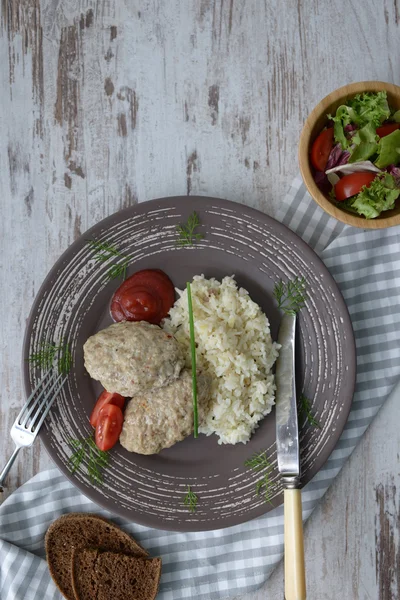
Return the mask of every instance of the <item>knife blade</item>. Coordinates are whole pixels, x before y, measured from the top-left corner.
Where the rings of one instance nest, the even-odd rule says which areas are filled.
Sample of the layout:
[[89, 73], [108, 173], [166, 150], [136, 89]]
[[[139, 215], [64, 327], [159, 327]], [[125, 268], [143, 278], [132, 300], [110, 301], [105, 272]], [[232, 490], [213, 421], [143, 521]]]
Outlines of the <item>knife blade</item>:
[[276, 438], [278, 469], [281, 475], [284, 488], [284, 544], [285, 600], [306, 600], [306, 585], [302, 517], [302, 509], [301, 490], [298, 489], [300, 476], [300, 456], [295, 378], [295, 349], [296, 315], [285, 314], [282, 318], [278, 336], [278, 342], [281, 346], [276, 367]]
[[275, 378], [276, 386], [276, 440], [278, 469], [282, 477], [284, 486], [288, 488], [296, 488], [299, 482], [300, 472], [300, 458], [296, 393], [295, 376], [295, 347], [296, 315], [286, 314], [282, 317], [277, 340], [281, 347], [277, 361]]

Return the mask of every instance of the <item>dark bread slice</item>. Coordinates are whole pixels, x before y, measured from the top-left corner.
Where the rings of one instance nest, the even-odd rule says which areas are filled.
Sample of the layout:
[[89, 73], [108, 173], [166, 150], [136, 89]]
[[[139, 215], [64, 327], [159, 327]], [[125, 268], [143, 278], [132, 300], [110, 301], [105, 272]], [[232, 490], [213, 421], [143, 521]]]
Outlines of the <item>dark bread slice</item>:
[[45, 539], [45, 546], [48, 564], [51, 576], [60, 590], [68, 600], [76, 600], [72, 584], [72, 550], [87, 547], [118, 552], [122, 552], [128, 555], [140, 557], [145, 557], [149, 554], [140, 546], [129, 535], [107, 520], [92, 514], [78, 513], [72, 513], [63, 516], [52, 523], [47, 531]]
[[92, 600], [97, 600], [97, 593], [98, 585], [95, 576], [95, 566], [98, 558], [99, 552], [97, 549], [74, 549], [72, 555], [72, 585], [75, 599], [78, 600], [85, 598]]
[[157, 595], [161, 573], [161, 558], [139, 558], [112, 552], [101, 552], [95, 549], [81, 549], [73, 551], [73, 584], [76, 600], [154, 600]]

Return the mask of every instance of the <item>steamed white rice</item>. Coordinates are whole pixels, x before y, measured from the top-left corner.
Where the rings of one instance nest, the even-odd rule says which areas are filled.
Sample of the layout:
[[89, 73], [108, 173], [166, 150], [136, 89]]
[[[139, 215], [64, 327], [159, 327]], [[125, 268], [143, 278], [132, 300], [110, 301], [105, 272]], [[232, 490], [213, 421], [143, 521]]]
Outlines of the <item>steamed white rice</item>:
[[[247, 443], [262, 418], [270, 412], [274, 403], [275, 391], [274, 378], [271, 370], [278, 355], [279, 346], [272, 341], [268, 319], [257, 304], [252, 301], [247, 291], [242, 288], [238, 289], [234, 276], [225, 278], [220, 282], [214, 279], [206, 279], [202, 276], [195, 276], [191, 285], [198, 367], [203, 367], [212, 377], [212, 387], [210, 408], [205, 421], [199, 428], [200, 432], [208, 435], [215, 433], [219, 438], [219, 444]], [[180, 296], [171, 310], [169, 318], [165, 319], [163, 327], [174, 335], [184, 348], [187, 367], [191, 366], [189, 323], [187, 297], [187, 291], [177, 290]]]

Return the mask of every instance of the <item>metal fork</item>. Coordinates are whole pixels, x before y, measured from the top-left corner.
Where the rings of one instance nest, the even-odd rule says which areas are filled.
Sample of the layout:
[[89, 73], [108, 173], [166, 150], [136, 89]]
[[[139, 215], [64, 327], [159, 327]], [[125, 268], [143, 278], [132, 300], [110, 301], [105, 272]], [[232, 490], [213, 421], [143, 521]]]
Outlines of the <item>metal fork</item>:
[[21, 448], [32, 446], [46, 417], [57, 395], [68, 378], [62, 373], [56, 378], [52, 374], [47, 382], [46, 380], [52, 372], [51, 368], [45, 374], [31, 394], [12, 426], [10, 433], [16, 447], [13, 453], [0, 474], [0, 492], [3, 491], [3, 484]]

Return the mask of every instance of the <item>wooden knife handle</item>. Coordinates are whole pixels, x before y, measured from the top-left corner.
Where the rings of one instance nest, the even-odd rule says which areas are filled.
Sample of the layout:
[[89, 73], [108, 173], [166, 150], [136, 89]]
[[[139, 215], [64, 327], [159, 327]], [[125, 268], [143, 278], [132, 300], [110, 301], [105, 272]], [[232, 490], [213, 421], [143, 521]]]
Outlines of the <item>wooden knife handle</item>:
[[284, 557], [285, 569], [285, 596], [286, 600], [306, 600], [306, 591], [305, 570], [302, 513], [301, 491], [298, 489], [286, 489], [284, 492], [284, 541], [285, 553]]

